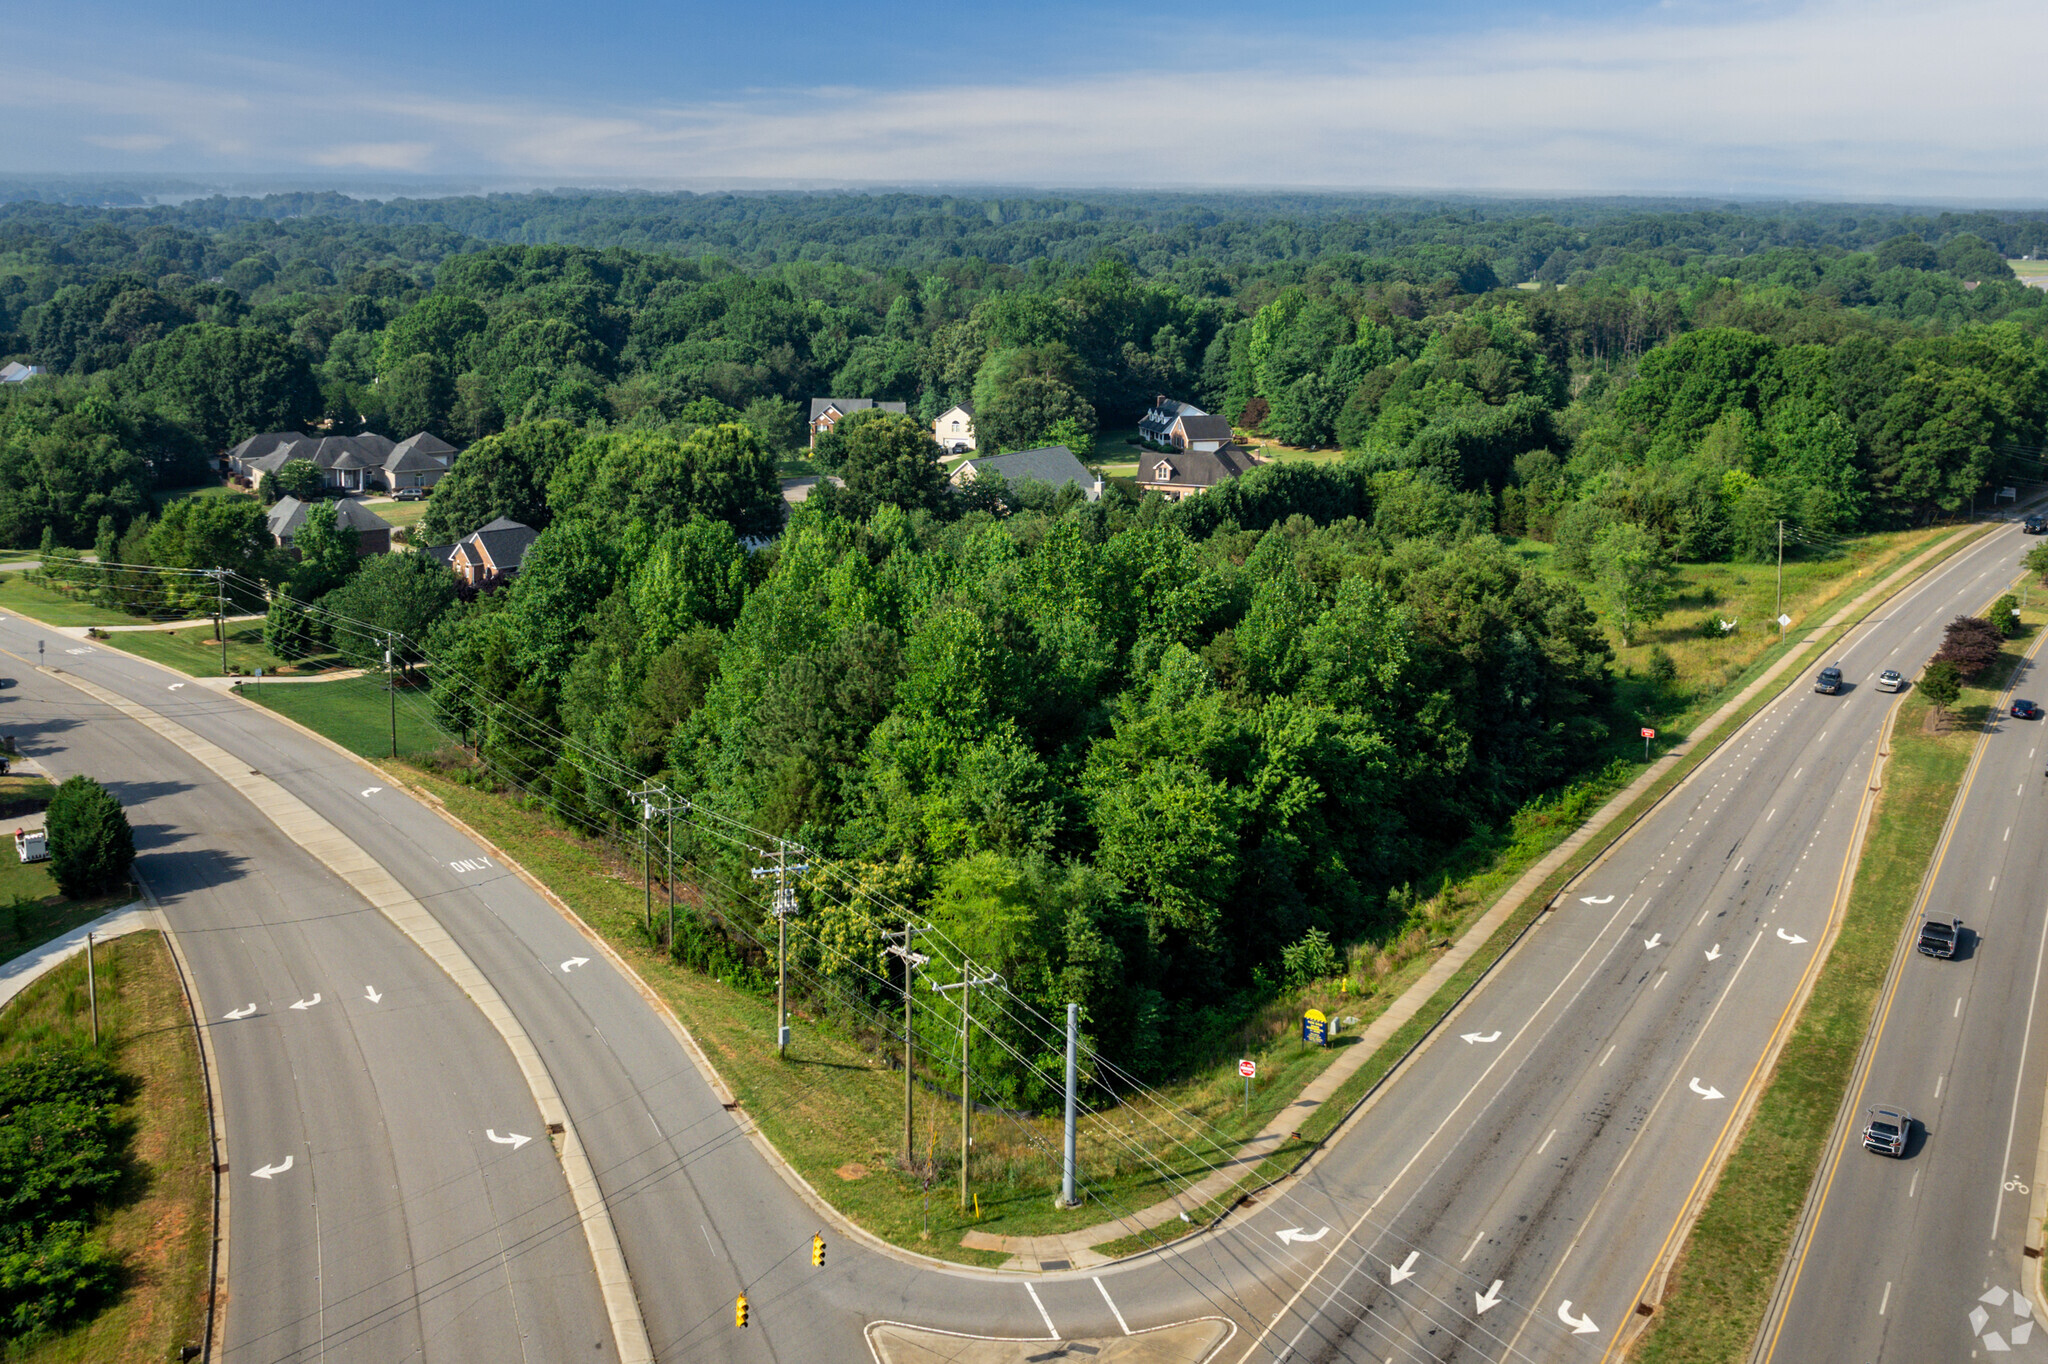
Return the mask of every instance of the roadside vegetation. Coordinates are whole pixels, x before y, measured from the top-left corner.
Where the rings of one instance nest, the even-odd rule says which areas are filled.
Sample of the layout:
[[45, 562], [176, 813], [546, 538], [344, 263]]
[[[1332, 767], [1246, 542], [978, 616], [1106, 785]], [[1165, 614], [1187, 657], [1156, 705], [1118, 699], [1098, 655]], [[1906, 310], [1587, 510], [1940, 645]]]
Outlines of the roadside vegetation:
[[[223, 676], [220, 641], [211, 622], [176, 630], [158, 631], [130, 630], [110, 631], [96, 641], [98, 646], [117, 649], [156, 661], [195, 677]], [[263, 622], [247, 621], [227, 626], [228, 646], [226, 652], [228, 675], [250, 676], [261, 667], [267, 676], [315, 674], [344, 666], [341, 658], [331, 652], [287, 659], [280, 657], [265, 643]]]
[[203, 1339], [211, 1220], [211, 1148], [191, 1019], [174, 963], [160, 935], [138, 932], [103, 945], [95, 962], [102, 1042], [93, 1048], [83, 957], [55, 969], [0, 1010], [0, 1357], [12, 1364], [99, 1364], [103, 1361], [174, 1360]]
[[1631, 1356], [1648, 1364], [1728, 1364], [1746, 1357], [1773, 1292], [1803, 1205], [1825, 1152], [1884, 980], [1965, 770], [1991, 709], [2048, 615], [2034, 608], [2021, 616], [2024, 626], [1939, 716], [1934, 699], [1917, 688], [1902, 697], [1890, 735], [1891, 751], [1840, 931], [1757, 1105], [1670, 1274], [1658, 1312]]
[[55, 863], [49, 860], [27, 863], [20, 862], [10, 836], [21, 816], [44, 810], [58, 789], [44, 778], [31, 774], [0, 775], [0, 962], [18, 957], [134, 899], [132, 889], [124, 884], [105, 890], [92, 890], [76, 898], [66, 894], [54, 875]]

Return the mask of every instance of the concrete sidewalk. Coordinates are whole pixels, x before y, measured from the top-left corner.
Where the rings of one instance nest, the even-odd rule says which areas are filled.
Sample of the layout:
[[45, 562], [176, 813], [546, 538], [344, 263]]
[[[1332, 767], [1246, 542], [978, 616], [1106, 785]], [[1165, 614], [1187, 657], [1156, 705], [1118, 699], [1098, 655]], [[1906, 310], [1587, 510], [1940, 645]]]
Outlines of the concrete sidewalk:
[[163, 925], [158, 912], [137, 901], [106, 914], [0, 966], [0, 1008], [4, 1008], [19, 993], [50, 970], [84, 950], [88, 933], [94, 935], [96, 942], [138, 931], [160, 929]]
[[1231, 1157], [1173, 1197], [1128, 1216], [1054, 1236], [1006, 1237], [971, 1231], [962, 1238], [962, 1246], [1013, 1255], [1003, 1268], [1037, 1271], [1048, 1263], [1083, 1269], [1110, 1261], [1092, 1248], [1193, 1215], [1195, 1210], [1220, 1198], [1292, 1136], [1348, 1078], [1363, 1066], [1483, 949], [1531, 895], [1586, 846], [1602, 836], [1618, 818], [1711, 735], [1760, 694], [1777, 689], [1808, 648], [1834, 630], [1855, 621], [1921, 575], [1933, 563], [1965, 548], [1961, 542], [1930, 547], [1806, 631], [1775, 664], [1692, 729], [1694, 735], [1661, 755], [1546, 856], [1533, 865], [1477, 919], [1293, 1101]]

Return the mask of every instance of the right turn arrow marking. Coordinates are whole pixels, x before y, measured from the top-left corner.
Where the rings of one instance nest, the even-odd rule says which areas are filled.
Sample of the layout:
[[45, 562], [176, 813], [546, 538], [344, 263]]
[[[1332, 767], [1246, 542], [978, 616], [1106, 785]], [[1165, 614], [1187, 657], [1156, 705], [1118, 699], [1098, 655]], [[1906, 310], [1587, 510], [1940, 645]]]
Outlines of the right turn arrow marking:
[[1610, 894], [1608, 896], [1597, 898], [1589, 896], [1580, 897], [1582, 903], [1589, 905], [1604, 905], [1613, 901], [1614, 896]]
[[1461, 1039], [1469, 1043], [1491, 1043], [1498, 1040], [1501, 1035], [1500, 1030], [1496, 1030], [1489, 1034], [1469, 1033], [1461, 1035]]
[[252, 1002], [242, 1008], [229, 1011], [223, 1017], [229, 1020], [238, 1020], [249, 1016], [255, 1013], [257, 1006]]
[[563, 973], [568, 973], [571, 969], [588, 963], [588, 958], [578, 956], [564, 961], [559, 968]]
[[1599, 1329], [1589, 1316], [1573, 1316], [1571, 1300], [1564, 1300], [1558, 1310], [1559, 1319], [1573, 1330], [1573, 1334], [1596, 1333]]
[[1696, 1076], [1688, 1083], [1691, 1091], [1707, 1100], [1715, 1100], [1725, 1097], [1716, 1087], [1709, 1086], [1703, 1087]]
[[1390, 1283], [1397, 1284], [1414, 1275], [1414, 1266], [1419, 1258], [1419, 1251], [1411, 1251], [1402, 1265], [1390, 1267]]
[[290, 1171], [293, 1166], [293, 1156], [287, 1155], [281, 1163], [268, 1165], [251, 1172], [252, 1177], [269, 1180], [275, 1175]]
[[1781, 928], [1777, 930], [1777, 935], [1780, 939], [1793, 944], [1801, 944], [1809, 941], [1802, 936], [1787, 933]]
[[1476, 1311], [1480, 1314], [1498, 1305], [1501, 1300], [1500, 1291], [1504, 1282], [1496, 1279], [1484, 1294], [1475, 1293]]

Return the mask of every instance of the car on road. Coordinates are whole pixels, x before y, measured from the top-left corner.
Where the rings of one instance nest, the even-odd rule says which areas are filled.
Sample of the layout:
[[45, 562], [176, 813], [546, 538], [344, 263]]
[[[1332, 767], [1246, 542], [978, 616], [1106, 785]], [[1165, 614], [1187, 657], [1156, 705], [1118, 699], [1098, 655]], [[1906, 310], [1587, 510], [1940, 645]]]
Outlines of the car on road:
[[1818, 675], [1814, 684], [1814, 690], [1818, 693], [1833, 695], [1840, 692], [1843, 685], [1843, 673], [1839, 665], [1824, 667]]
[[1862, 1141], [1865, 1149], [1881, 1154], [1897, 1157], [1904, 1156], [1911, 1128], [1912, 1118], [1906, 1111], [1877, 1105], [1868, 1110]]
[[1931, 917], [1922, 922], [1916, 945], [1918, 951], [1923, 954], [1942, 959], [1954, 958], [1957, 950], [1963, 925], [1961, 920], [1953, 917], [1944, 919]]
[[2032, 701], [2023, 699], [2015, 699], [2010, 708], [2011, 718], [2026, 720], [2037, 720], [2041, 718], [2043, 712], [2041, 707]]
[[395, 501], [408, 501], [425, 500], [429, 494], [429, 490], [424, 488], [406, 488], [395, 491], [392, 495]]
[[2038, 515], [2030, 515], [2023, 520], [2022, 527], [2023, 533], [2030, 535], [2048, 533], [2048, 518]]
[[1899, 692], [1905, 683], [1902, 674], [1893, 669], [1885, 669], [1879, 675], [1876, 681], [1876, 689], [1883, 692]]

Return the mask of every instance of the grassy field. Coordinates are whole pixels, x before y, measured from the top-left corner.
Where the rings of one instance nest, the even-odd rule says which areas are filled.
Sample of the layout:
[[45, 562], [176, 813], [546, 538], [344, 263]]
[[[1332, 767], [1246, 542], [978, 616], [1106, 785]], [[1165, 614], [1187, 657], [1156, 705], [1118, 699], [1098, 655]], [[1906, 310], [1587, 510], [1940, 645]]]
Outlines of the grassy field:
[[2009, 260], [2007, 263], [2022, 282], [2039, 279], [2048, 279], [2048, 260]]
[[253, 492], [223, 481], [219, 481], [158, 492], [157, 497], [163, 503], [185, 499], [209, 499], [256, 496]]
[[416, 525], [425, 515], [429, 505], [429, 499], [410, 501], [398, 501], [385, 497], [365, 499], [366, 507], [380, 518], [392, 525], [394, 529]]
[[1897, 944], [1985, 719], [2044, 616], [2038, 610], [2028, 615], [2029, 635], [2012, 642], [1980, 686], [1968, 688], [1947, 729], [1929, 728], [1929, 703], [1909, 692], [1900, 706], [1883, 781], [1839, 933], [1761, 1099], [1677, 1260], [1655, 1322], [1632, 1356], [1649, 1364], [1721, 1364], [1745, 1357], [1765, 1310], [1801, 1209], [1827, 1143]]
[[[125, 1260], [129, 1280], [121, 1296], [90, 1321], [61, 1335], [0, 1353], [11, 1364], [104, 1364], [108, 1362], [177, 1360], [181, 1348], [202, 1341], [211, 1221], [210, 1142], [193, 1029], [176, 969], [160, 934], [137, 932], [104, 945], [95, 959], [104, 1052], [141, 1083], [125, 1114], [132, 1127], [136, 1170], [95, 1230]], [[88, 1048], [90, 1031], [83, 956], [53, 970], [0, 1011], [0, 1061], [56, 1047]]]
[[[222, 651], [210, 623], [177, 630], [111, 632], [97, 646], [115, 648], [164, 664], [194, 677], [222, 676]], [[247, 676], [260, 666], [267, 675], [302, 675], [332, 670], [345, 665], [338, 655], [312, 657], [288, 663], [274, 655], [264, 644], [262, 621], [253, 621], [229, 626], [227, 658], [230, 667]]]
[[0, 611], [9, 611], [51, 626], [131, 625], [139, 623], [141, 618], [119, 611], [97, 606], [33, 584], [19, 573], [0, 574]]
[[[366, 675], [323, 682], [264, 684], [251, 681], [239, 685], [241, 695], [320, 732], [358, 755], [375, 760], [387, 759], [391, 751], [391, 699], [381, 675]], [[422, 756], [444, 746], [450, 741], [425, 718], [426, 689], [423, 683], [399, 693], [396, 708], [397, 741], [401, 758]]]

